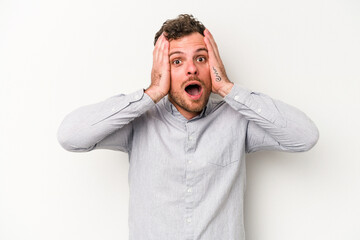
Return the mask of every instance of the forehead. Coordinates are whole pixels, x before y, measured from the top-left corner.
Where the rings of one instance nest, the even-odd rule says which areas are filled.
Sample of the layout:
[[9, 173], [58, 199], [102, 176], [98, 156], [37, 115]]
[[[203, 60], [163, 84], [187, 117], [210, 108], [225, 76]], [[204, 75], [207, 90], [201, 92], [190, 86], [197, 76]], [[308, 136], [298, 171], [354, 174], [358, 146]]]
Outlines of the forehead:
[[170, 53], [176, 51], [186, 52], [193, 51], [199, 48], [206, 48], [206, 46], [204, 40], [204, 36], [203, 36], [199, 33], [197, 32], [180, 38], [175, 40], [171, 40], [170, 43]]

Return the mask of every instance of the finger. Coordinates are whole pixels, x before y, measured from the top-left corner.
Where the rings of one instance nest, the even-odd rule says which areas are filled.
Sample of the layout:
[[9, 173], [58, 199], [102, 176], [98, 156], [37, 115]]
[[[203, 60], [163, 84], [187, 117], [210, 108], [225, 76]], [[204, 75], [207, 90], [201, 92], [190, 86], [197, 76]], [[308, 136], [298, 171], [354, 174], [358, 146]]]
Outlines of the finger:
[[214, 47], [215, 49], [215, 45], [214, 45], [212, 40], [211, 42], [212, 37], [208, 29], [205, 29], [204, 33], [206, 40], [207, 38], [209, 42], [213, 49]]
[[163, 51], [164, 61], [169, 62], [169, 46], [170, 46], [169, 42], [165, 37], [164, 40], [164, 47]]
[[167, 39], [165, 35], [165, 33], [163, 33], [162, 36], [162, 40], [160, 49], [160, 53], [162, 57], [162, 59], [166, 59], [168, 56], [169, 41]]
[[158, 39], [158, 40], [155, 46], [154, 53], [155, 53], [154, 56], [156, 58], [154, 58], [157, 62], [160, 57], [161, 53], [161, 48], [163, 43], [165, 39], [164, 33], [162, 33]]
[[209, 57], [209, 62], [211, 66], [212, 66], [220, 67], [222, 64], [222, 60], [221, 62], [220, 56], [216, 55], [216, 52], [214, 47], [211, 43], [209, 39], [206, 36], [204, 40], [207, 46]]
[[212, 47], [217, 60], [220, 61], [220, 56], [217, 45], [212, 35], [208, 29], [204, 30], [205, 36], [209, 41]]
[[209, 58], [211, 59], [209, 59], [211, 63], [218, 61], [217, 57], [215, 53], [214, 48], [209, 39], [207, 38], [209, 37], [205, 37], [204, 40], [208, 50]]
[[210, 61], [212, 60], [217, 61], [217, 58], [214, 52], [214, 49], [210, 41], [206, 36], [204, 39], [204, 40], [207, 47], [210, 60]]
[[207, 34], [210, 40], [210, 41], [214, 47], [215, 48], [217, 48], [217, 45], [213, 36], [209, 30], [207, 28], [205, 31]]
[[160, 53], [160, 51], [163, 41], [164, 37], [162, 33], [158, 39], [158, 40], [155, 46], [154, 53], [154, 60], [157, 61], [158, 61]]
[[166, 61], [167, 56], [168, 58], [167, 54], [167, 50], [166, 52], [167, 46], [167, 39], [166, 41], [165, 37], [163, 37], [161, 45], [159, 51], [159, 59], [158, 59], [160, 63], [164, 63], [162, 62]]
[[155, 46], [154, 47], [154, 53], [159, 46], [162, 38], [162, 35], [160, 35], [156, 42]]

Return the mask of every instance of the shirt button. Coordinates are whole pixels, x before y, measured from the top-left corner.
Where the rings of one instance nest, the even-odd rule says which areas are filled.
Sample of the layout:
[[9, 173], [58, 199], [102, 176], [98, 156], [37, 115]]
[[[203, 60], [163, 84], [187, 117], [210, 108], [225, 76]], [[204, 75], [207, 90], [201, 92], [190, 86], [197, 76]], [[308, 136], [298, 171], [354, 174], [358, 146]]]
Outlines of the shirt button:
[[239, 96], [236, 95], [234, 98], [237, 102], [239, 100]]
[[190, 141], [194, 139], [194, 137], [193, 136], [189, 136], [189, 139]]
[[186, 191], [190, 193], [192, 192], [192, 189], [190, 188]]
[[257, 108], [257, 112], [260, 113], [262, 111], [260, 107], [258, 110]]
[[190, 160], [187, 162], [190, 164], [193, 162]]
[[116, 108], [114, 107], [110, 110], [113, 112], [117, 111], [116, 110]]
[[189, 217], [186, 221], [189, 223], [192, 221], [191, 217], [190, 219]]

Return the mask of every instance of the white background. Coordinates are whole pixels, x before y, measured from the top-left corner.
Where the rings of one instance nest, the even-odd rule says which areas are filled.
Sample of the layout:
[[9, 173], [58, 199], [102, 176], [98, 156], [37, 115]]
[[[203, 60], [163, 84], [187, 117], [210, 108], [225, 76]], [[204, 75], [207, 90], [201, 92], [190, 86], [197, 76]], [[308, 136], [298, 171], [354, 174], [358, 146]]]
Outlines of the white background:
[[62, 149], [56, 139], [57, 128], [66, 114], [80, 106], [101, 101], [116, 94], [132, 92], [149, 86], [154, 35], [164, 21], [181, 13], [192, 13], [210, 29], [217, 42], [230, 79], [255, 91], [259, 91], [298, 107], [313, 119], [320, 131], [320, 141], [310, 152], [296, 154], [273, 152], [262, 152], [249, 155], [247, 162], [246, 230], [248, 240], [339, 240], [360, 240], [360, 146], [359, 141], [360, 101], [360, 3], [356, 0], [280, 0], [198, 1], [194, 0], [170, 1], [61, 0], [0, 0], [0, 240], [35, 239], [39, 240], [128, 239], [128, 185], [127, 181], [128, 161], [126, 153], [99, 150], [88, 153], [70, 153]]

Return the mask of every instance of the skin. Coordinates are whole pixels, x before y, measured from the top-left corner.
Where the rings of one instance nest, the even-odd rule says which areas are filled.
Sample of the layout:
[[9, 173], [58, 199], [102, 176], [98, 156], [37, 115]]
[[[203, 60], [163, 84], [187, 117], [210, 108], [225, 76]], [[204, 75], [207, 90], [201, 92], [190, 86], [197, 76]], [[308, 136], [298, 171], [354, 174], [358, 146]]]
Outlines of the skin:
[[[153, 65], [151, 77], [151, 86], [144, 92], [149, 95], [155, 103], [161, 100], [164, 96], [168, 95], [169, 99], [181, 114], [188, 120], [200, 114], [203, 108], [205, 107], [211, 92], [224, 97], [231, 91], [233, 84], [227, 77], [224, 66], [221, 60], [216, 43], [210, 32], [206, 29], [204, 32], [205, 37], [197, 32], [169, 42], [163, 34], [159, 38], [154, 48], [153, 55]], [[202, 86], [202, 92], [200, 97], [192, 98], [185, 92], [185, 86], [191, 83], [195, 83]]]
[[[205, 106], [211, 92], [211, 80], [208, 62], [208, 52], [202, 35], [198, 33], [194, 33], [192, 34], [170, 42], [169, 57], [171, 69], [170, 82], [171, 87], [169, 93], [169, 99], [182, 115], [189, 119], [199, 114]], [[198, 99], [191, 98], [185, 90], [187, 84], [200, 84], [202, 89], [201, 97]]]

